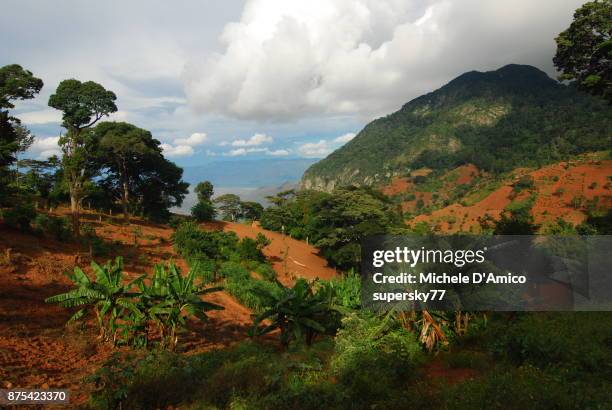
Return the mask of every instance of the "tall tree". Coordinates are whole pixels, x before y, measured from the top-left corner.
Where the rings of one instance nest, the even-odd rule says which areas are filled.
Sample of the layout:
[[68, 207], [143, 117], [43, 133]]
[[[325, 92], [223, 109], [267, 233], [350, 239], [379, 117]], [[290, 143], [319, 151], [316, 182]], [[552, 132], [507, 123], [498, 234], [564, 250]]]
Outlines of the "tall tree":
[[555, 66], [562, 72], [560, 79], [573, 81], [580, 88], [592, 94], [602, 96], [612, 104], [612, 0], [597, 0], [586, 3], [575, 11], [573, 23], [556, 38], [557, 48], [556, 54], [553, 59]]
[[246, 201], [241, 203], [241, 213], [244, 218], [251, 220], [260, 220], [264, 210], [263, 206], [260, 203], [251, 201]]
[[117, 111], [115, 103], [116, 95], [99, 84], [91, 81], [81, 82], [75, 79], [69, 79], [61, 82], [58, 87], [55, 94], [50, 96], [48, 105], [63, 112], [63, 126], [67, 131], [65, 135], [61, 137], [59, 143], [63, 152], [63, 162], [64, 172], [69, 187], [73, 227], [75, 235], [80, 235], [79, 218], [81, 203], [84, 197], [84, 184], [92, 176], [87, 174], [87, 163], [89, 156], [85, 149], [86, 141], [86, 131], [105, 116]]
[[197, 184], [194, 191], [197, 195], [199, 202], [210, 201], [214, 193], [214, 189], [213, 184], [209, 181], [204, 181]]
[[216, 214], [216, 211], [211, 199], [214, 192], [213, 184], [209, 181], [204, 181], [197, 184], [194, 190], [198, 198], [198, 202], [192, 207], [191, 212], [192, 215], [197, 221], [202, 222], [213, 220]]
[[223, 219], [235, 221], [241, 216], [241, 202], [240, 197], [234, 194], [225, 194], [216, 198], [214, 201], [217, 204], [223, 215]]
[[121, 202], [125, 221], [129, 224], [130, 209], [136, 209], [146, 216], [150, 216], [159, 213], [154, 219], [158, 219], [169, 207], [181, 203], [186, 193], [188, 184], [182, 181], [182, 169], [167, 160], [163, 157], [160, 141], [152, 137], [150, 132], [128, 123], [122, 122], [100, 122], [91, 132], [91, 137], [87, 139], [86, 151], [91, 152], [101, 174], [97, 183], [111, 195], [116, 195]]
[[43, 86], [42, 80], [33, 76], [31, 72], [16, 64], [4, 66], [0, 68], [0, 197], [6, 200], [7, 196], [4, 190], [7, 181], [6, 168], [15, 162], [16, 158], [16, 153], [23, 151], [29, 147], [33, 141], [33, 137], [26, 128], [21, 125], [19, 119], [14, 117], [9, 114], [9, 110], [15, 107], [13, 101], [20, 100], [31, 99], [40, 91]]
[[93, 138], [98, 148], [96, 157], [98, 158], [101, 167], [109, 174], [107, 179], [118, 182], [124, 219], [128, 225], [130, 221], [129, 203], [130, 199], [130, 185], [134, 185], [134, 180], [138, 178], [143, 157], [148, 156], [162, 157], [158, 141], [153, 138], [150, 132], [124, 122], [102, 122], [97, 125], [93, 131]]

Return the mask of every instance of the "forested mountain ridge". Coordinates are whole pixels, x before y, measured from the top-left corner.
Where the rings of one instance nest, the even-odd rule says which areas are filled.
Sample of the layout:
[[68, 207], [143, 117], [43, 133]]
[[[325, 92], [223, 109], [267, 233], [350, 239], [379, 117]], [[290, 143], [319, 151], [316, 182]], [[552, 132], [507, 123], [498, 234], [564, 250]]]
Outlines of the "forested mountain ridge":
[[507, 171], [519, 166], [538, 166], [563, 160], [584, 152], [608, 149], [611, 145], [612, 109], [605, 101], [580, 93], [574, 88], [560, 84], [535, 67], [512, 64], [490, 72], [471, 71], [461, 75], [439, 89], [410, 101], [396, 112], [371, 122], [351, 141], [308, 169], [302, 179], [302, 188], [329, 191], [341, 185], [380, 185], [394, 176], [406, 175], [416, 168], [449, 169], [470, 162], [483, 170], [495, 173]]

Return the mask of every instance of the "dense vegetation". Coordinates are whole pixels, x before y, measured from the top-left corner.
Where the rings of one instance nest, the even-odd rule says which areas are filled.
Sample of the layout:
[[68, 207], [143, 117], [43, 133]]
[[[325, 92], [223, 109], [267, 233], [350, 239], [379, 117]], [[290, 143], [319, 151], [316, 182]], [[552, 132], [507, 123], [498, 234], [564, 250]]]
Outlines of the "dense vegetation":
[[396, 206], [386, 197], [377, 191], [367, 188], [350, 187], [329, 193], [314, 191], [285, 191], [269, 199], [274, 205], [266, 209], [261, 218], [261, 224], [264, 228], [284, 233], [292, 237], [310, 242], [320, 249], [322, 255], [334, 266], [347, 270], [352, 268], [356, 270], [361, 259], [361, 240], [368, 236], [385, 234], [402, 225], [402, 220]]
[[611, 146], [612, 108], [604, 101], [581, 93], [572, 87], [561, 85], [533, 66], [508, 65], [492, 72], [471, 72], [463, 74], [438, 90], [415, 99], [403, 106], [399, 111], [370, 123], [351, 141], [325, 159], [310, 167], [305, 174], [302, 183], [304, 187], [328, 190], [353, 183], [372, 185], [386, 180], [392, 174], [405, 175], [412, 169], [423, 167], [445, 169], [472, 162], [480, 169], [498, 173], [520, 166], [537, 166], [566, 159], [580, 153], [607, 149]]

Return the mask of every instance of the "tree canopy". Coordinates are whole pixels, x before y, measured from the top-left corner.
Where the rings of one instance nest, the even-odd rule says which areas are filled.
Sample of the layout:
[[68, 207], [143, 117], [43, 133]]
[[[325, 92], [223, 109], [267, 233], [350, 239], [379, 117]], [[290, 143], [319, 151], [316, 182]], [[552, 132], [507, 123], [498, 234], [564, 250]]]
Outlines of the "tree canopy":
[[75, 79], [68, 79], [62, 81], [57, 88], [56, 93], [50, 96], [48, 105], [63, 112], [63, 125], [67, 130], [87, 128], [93, 125], [102, 118], [117, 111], [117, 106], [115, 105], [116, 95], [111, 91], [106, 90], [103, 86], [92, 81], [82, 82]]
[[578, 87], [592, 94], [602, 96], [612, 104], [612, 0], [597, 0], [586, 3], [576, 10], [573, 21], [569, 27], [558, 35], [556, 39], [557, 45], [557, 50], [553, 60], [556, 67], [562, 72], [560, 79], [572, 81], [576, 83]]
[[124, 214], [127, 222], [132, 209], [155, 219], [166, 219], [169, 207], [180, 205], [186, 194], [188, 184], [182, 181], [182, 169], [164, 158], [159, 140], [153, 138], [150, 132], [125, 122], [101, 122], [92, 130], [91, 135], [87, 140], [86, 150], [91, 153], [100, 174], [99, 183], [107, 193], [121, 201]]

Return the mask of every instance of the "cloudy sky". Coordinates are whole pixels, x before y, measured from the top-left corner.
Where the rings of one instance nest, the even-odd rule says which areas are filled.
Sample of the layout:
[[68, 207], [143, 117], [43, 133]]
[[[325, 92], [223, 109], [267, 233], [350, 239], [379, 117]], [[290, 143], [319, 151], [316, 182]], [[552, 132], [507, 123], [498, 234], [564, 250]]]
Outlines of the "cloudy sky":
[[151, 131], [162, 142], [165, 153], [181, 165], [197, 165], [207, 161], [242, 158], [263, 158], [322, 157], [351, 139], [368, 121], [396, 110], [405, 102], [440, 86], [465, 71], [495, 69], [510, 62], [534, 65], [555, 76], [551, 61], [555, 48], [554, 37], [570, 23], [573, 12], [584, 1], [576, 0], [187, 0], [177, 1], [129, 0], [3, 0], [0, 18], [0, 65], [19, 63], [46, 82], [39, 98], [18, 104], [16, 114], [38, 137], [28, 156], [43, 157], [56, 152], [61, 113], [47, 107], [48, 98], [63, 78], [97, 81], [118, 95], [118, 111], [110, 119], [130, 122]]

